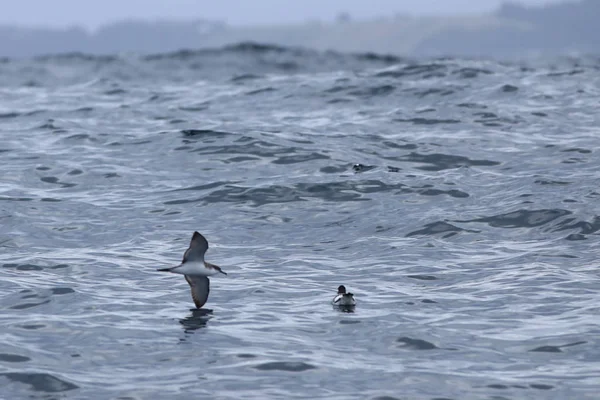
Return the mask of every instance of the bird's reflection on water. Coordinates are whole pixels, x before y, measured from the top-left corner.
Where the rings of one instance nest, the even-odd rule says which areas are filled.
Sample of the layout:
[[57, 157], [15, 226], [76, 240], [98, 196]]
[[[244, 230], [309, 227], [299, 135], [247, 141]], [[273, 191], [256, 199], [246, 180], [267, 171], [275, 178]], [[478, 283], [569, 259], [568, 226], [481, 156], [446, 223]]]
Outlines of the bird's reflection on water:
[[337, 306], [333, 306], [335, 310], [345, 313], [354, 313], [355, 311], [355, 305], [335, 305]]
[[179, 323], [183, 326], [185, 333], [192, 333], [196, 330], [206, 327], [207, 323], [212, 317], [213, 310], [209, 309], [191, 309], [192, 314], [185, 318], [179, 320]]

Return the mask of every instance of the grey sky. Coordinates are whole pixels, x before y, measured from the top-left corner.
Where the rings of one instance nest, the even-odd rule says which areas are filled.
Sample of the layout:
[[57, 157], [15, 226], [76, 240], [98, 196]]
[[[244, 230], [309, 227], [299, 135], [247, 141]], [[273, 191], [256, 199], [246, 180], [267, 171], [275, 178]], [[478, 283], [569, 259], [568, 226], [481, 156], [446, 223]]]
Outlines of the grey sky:
[[[367, 18], [398, 13], [421, 14], [456, 14], [489, 12], [498, 7], [503, 0], [23, 0], [11, 1], [5, 0], [0, 15], [0, 24], [11, 24], [45, 26], [57, 26], [80, 25], [90, 28], [95, 28], [104, 23], [126, 18], [142, 18], [146, 19], [165, 18], [200, 18], [224, 20], [233, 25], [287, 23], [302, 22], [310, 19], [333, 20], [340, 11], [346, 11], [356, 18]], [[558, 0], [519, 0], [520, 4], [536, 5], [560, 2]]]

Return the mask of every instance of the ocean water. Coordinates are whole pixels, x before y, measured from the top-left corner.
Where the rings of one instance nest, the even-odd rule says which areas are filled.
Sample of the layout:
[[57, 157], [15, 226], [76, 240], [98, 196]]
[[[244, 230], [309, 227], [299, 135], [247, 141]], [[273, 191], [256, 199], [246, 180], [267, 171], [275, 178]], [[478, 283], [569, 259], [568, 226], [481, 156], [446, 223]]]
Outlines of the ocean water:
[[[373, 54], [344, 54], [245, 44], [223, 48], [146, 56], [131, 54], [108, 56], [60, 55], [0, 62], [0, 399], [308, 399], [595, 399], [600, 388], [599, 284], [600, 174], [599, 144], [600, 58], [589, 56], [505, 62], [487, 59], [409, 59]], [[229, 273], [211, 278], [211, 294], [203, 310], [195, 310], [184, 277], [155, 271], [178, 263], [196, 229], [211, 242], [206, 258]], [[335, 310], [329, 303], [341, 283], [354, 293], [358, 304], [354, 310]]]

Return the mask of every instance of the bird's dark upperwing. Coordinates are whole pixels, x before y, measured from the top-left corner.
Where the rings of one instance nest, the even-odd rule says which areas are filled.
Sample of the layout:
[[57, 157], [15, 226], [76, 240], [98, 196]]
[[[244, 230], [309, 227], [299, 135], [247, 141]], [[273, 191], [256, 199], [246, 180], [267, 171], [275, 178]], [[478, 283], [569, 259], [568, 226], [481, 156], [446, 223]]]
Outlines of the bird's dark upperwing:
[[209, 247], [208, 243], [204, 236], [196, 231], [193, 235], [190, 243], [189, 247], [184, 254], [182, 262], [183, 264], [187, 261], [198, 261], [203, 262], [205, 253]]

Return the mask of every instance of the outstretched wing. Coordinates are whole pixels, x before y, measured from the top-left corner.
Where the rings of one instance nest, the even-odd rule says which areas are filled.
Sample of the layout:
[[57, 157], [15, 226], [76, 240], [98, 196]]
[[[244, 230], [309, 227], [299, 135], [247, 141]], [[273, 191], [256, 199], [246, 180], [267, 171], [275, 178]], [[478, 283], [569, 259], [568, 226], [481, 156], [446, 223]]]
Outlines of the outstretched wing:
[[192, 276], [184, 275], [185, 278], [189, 285], [190, 285], [192, 298], [196, 307], [199, 309], [206, 303], [209, 295], [209, 279], [204, 276]]
[[207, 241], [204, 236], [196, 231], [193, 235], [190, 243], [189, 247], [184, 254], [182, 262], [183, 264], [187, 261], [195, 261], [204, 262], [204, 256], [209, 246]]

